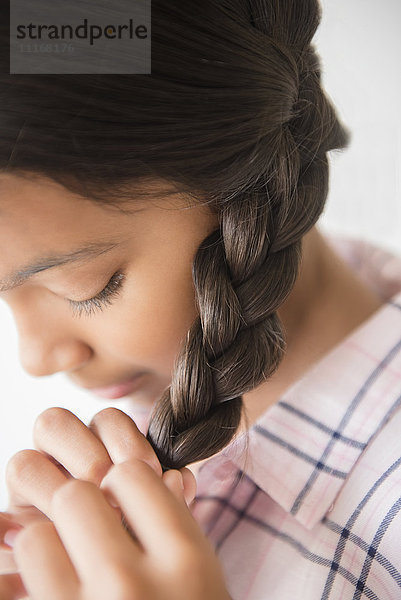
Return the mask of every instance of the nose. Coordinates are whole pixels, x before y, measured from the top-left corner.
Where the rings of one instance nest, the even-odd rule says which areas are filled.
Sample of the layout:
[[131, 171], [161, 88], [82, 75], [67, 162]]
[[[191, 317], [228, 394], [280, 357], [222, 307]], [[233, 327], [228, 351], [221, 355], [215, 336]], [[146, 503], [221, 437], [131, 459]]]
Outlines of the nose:
[[22, 368], [29, 374], [36, 377], [46, 376], [59, 372], [72, 372], [84, 366], [91, 359], [92, 351], [88, 345], [77, 339], [72, 339], [55, 340], [51, 337], [47, 336], [34, 337], [25, 335], [19, 337], [19, 357]]
[[92, 349], [79, 334], [79, 329], [76, 323], [72, 323], [70, 315], [50, 303], [46, 305], [14, 303], [12, 307], [9, 301], [9, 306], [12, 310], [18, 334], [18, 341], [19, 357], [22, 368], [29, 374], [37, 377], [50, 375], [59, 372], [72, 372], [83, 366], [90, 360], [93, 353]]

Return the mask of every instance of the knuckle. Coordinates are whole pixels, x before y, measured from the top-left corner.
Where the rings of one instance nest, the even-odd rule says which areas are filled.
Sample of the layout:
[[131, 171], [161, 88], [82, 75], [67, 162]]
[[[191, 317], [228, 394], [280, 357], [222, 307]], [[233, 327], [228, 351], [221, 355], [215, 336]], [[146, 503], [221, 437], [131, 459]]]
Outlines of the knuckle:
[[104, 421], [108, 421], [115, 418], [118, 414], [120, 410], [113, 407], [106, 407], [95, 414], [92, 418], [90, 422], [91, 425], [100, 423]]
[[10, 484], [24, 477], [27, 472], [31, 470], [33, 464], [43, 457], [39, 451], [32, 449], [23, 449], [11, 457], [6, 466], [6, 480], [8, 484]]
[[40, 437], [43, 432], [58, 425], [62, 423], [64, 424], [66, 419], [71, 413], [66, 409], [59, 407], [50, 407], [41, 413], [36, 419], [34, 423], [33, 429], [33, 433], [35, 438]]

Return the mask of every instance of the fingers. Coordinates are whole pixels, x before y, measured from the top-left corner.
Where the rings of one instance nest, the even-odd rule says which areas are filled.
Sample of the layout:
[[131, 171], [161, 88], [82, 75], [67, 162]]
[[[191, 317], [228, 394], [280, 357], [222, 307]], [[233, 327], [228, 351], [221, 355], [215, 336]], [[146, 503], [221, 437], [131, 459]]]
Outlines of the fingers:
[[190, 505], [194, 498], [196, 493], [196, 481], [192, 472], [187, 468], [183, 468], [180, 470], [169, 470], [164, 473], [162, 478], [165, 484], [179, 501], [185, 501], [188, 506]]
[[[12, 551], [9, 545], [4, 540], [5, 535], [12, 530], [16, 530], [21, 529], [20, 525], [7, 513], [0, 513], [0, 575], [16, 573], [17, 569]], [[6, 585], [5, 580], [0, 586], [0, 591], [2, 586]], [[0, 598], [4, 598], [3, 597], [0, 593]]]
[[40, 451], [55, 459], [75, 478], [93, 482], [98, 486], [112, 464], [111, 459], [105, 447], [101, 442], [78, 417], [66, 409], [57, 407], [51, 407], [40, 414], [36, 420], [34, 426], [33, 436], [35, 447]]
[[[0, 577], [4, 575], [16, 573], [18, 572], [18, 568], [15, 562], [14, 556], [12, 550], [8, 549], [9, 550], [0, 550]], [[0, 598], [2, 598], [1, 593]]]
[[[17, 565], [22, 574], [22, 581], [31, 600], [64, 600], [86, 596], [85, 592], [90, 591], [90, 598], [154, 597], [155, 590], [161, 592], [165, 585], [164, 580], [187, 585], [188, 574], [198, 574], [193, 578], [203, 584], [211, 579], [211, 589], [215, 588], [216, 580], [222, 590], [222, 581], [213, 550], [190, 513], [184, 498], [184, 477], [188, 477], [185, 470], [170, 470], [160, 477], [150, 465], [141, 460], [132, 459], [111, 467], [99, 487], [91, 482], [68, 478], [53, 492], [49, 513], [55, 522], [40, 522], [29, 525], [17, 535], [14, 548]], [[110, 501], [120, 506], [135, 537], [134, 541], [124, 529]], [[190, 597], [202, 597], [197, 593]], [[224, 597], [219, 593], [215, 597]]]
[[[121, 508], [129, 525], [138, 538], [146, 551], [164, 562], [176, 552], [181, 552], [183, 547], [193, 544], [194, 540], [202, 544], [201, 533], [184, 501], [177, 501], [175, 495], [179, 493], [179, 474], [175, 471], [169, 475], [165, 473], [162, 481], [146, 463], [135, 459], [113, 466], [103, 480], [101, 486], [102, 491], [110, 495]], [[168, 486], [175, 490], [172, 494]]]
[[135, 423], [127, 414], [115, 408], [106, 408], [95, 415], [90, 422], [89, 427], [94, 434], [105, 446], [111, 459], [114, 464], [124, 462], [132, 458], [134, 458], [144, 461], [150, 465], [159, 476], [163, 475], [160, 463], [153, 449], [142, 433], [140, 432]]
[[[0, 550], [5, 549], [10, 549], [4, 543], [4, 537], [7, 532], [12, 529], [19, 529], [20, 527], [19, 523], [14, 520], [11, 515], [7, 513], [0, 513]], [[1, 568], [1, 562], [0, 564], [0, 570]]]
[[192, 503], [194, 499], [196, 494], [196, 490], [197, 486], [195, 477], [191, 470], [185, 467], [180, 470], [183, 478], [184, 490], [184, 495], [186, 502], [188, 506]]
[[23, 583], [19, 575], [15, 574], [11, 574], [7, 575], [0, 575], [0, 596], [1, 600], [19, 600], [27, 596], [27, 592]]
[[123, 461], [128, 458], [137, 457], [151, 465], [160, 477], [162, 473], [160, 464], [151, 446], [129, 416], [117, 409], [105, 409], [93, 417], [89, 428], [67, 409], [53, 407], [43, 412], [36, 420], [34, 430], [34, 439], [37, 450], [24, 450], [16, 454], [7, 465], [7, 482], [10, 498], [10, 508], [14, 513], [33, 505], [47, 515], [51, 514], [50, 503], [53, 494], [68, 478], [72, 477], [93, 482], [98, 486], [114, 461]]
[[[115, 565], [125, 565], [140, 566], [142, 551], [132, 540], [121, 524], [120, 520], [105, 498], [101, 490], [91, 483], [72, 479], [66, 482], [55, 494], [52, 501], [52, 512], [58, 533], [69, 555], [79, 577], [83, 583], [87, 582], [91, 584], [91, 591], [94, 583], [103, 581], [108, 577]], [[155, 477], [159, 479], [152, 469], [147, 465]], [[99, 597], [94, 593], [93, 598]]]
[[[100, 489], [91, 482], [69, 479], [54, 493], [51, 505], [51, 512], [58, 534], [83, 585], [99, 585], [99, 599], [105, 582], [115, 580], [130, 584], [131, 578], [143, 572], [143, 561], [147, 554], [167, 565], [171, 559], [175, 567], [180, 562], [176, 556], [184, 558], [189, 554], [188, 549], [197, 544], [203, 547], [203, 537], [188, 508], [183, 497], [182, 473], [173, 470], [164, 474], [163, 479], [145, 462], [133, 459], [112, 467], [101, 483]], [[120, 506], [131, 529], [135, 535], [136, 543], [125, 530], [110, 503], [115, 503]]]
[[[145, 462], [149, 464], [159, 476], [162, 476], [162, 471], [160, 463], [152, 447], [142, 433], [137, 427], [134, 421], [125, 413], [115, 408], [106, 408], [95, 415], [89, 425], [91, 430], [102, 442], [107, 449], [109, 455], [113, 463], [116, 464], [124, 462], [134, 458]], [[196, 481], [191, 471], [184, 467], [181, 471], [183, 477], [185, 501], [189, 504], [193, 501], [196, 491]]]
[[72, 477], [92, 482], [98, 485], [113, 463], [123, 462], [131, 458], [137, 458], [146, 462], [161, 476], [162, 470], [154, 450], [130, 417], [118, 409], [114, 408], [107, 408], [94, 415], [88, 427], [77, 417], [68, 410], [57, 407], [53, 407], [44, 411], [37, 419], [34, 426], [34, 442], [37, 449], [55, 459]]
[[183, 479], [182, 475], [180, 471], [171, 469], [165, 472], [162, 477], [164, 483], [173, 494], [179, 502], [182, 502], [184, 498], [184, 488]]
[[9, 491], [10, 503], [10, 508], [15, 511], [24, 507], [33, 506], [37, 507], [42, 513], [50, 514], [50, 501], [53, 494], [67, 479], [55, 465], [44, 455], [36, 450], [27, 449], [19, 452], [13, 456], [7, 464], [6, 473], [6, 480]]
[[66, 552], [53, 524], [49, 522], [38, 522], [30, 525], [20, 533], [15, 540], [14, 551], [18, 566], [23, 574], [23, 582], [30, 600], [69, 600], [79, 597], [79, 581], [74, 568]]

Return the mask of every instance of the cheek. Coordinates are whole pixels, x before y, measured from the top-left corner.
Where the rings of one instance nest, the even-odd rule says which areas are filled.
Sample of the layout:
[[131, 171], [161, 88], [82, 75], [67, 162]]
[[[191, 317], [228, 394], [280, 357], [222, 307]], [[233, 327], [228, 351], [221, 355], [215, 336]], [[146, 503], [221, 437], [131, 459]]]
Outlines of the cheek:
[[189, 329], [198, 314], [196, 306], [194, 290], [190, 273], [187, 269], [181, 271], [176, 269], [173, 276], [167, 276], [161, 272], [156, 272], [150, 280], [147, 276], [141, 282], [138, 276], [128, 287], [113, 311], [114, 319], [107, 329], [107, 342], [110, 352], [118, 354], [138, 366], [142, 366], [150, 370], [156, 370], [166, 375], [171, 375], [173, 364]]

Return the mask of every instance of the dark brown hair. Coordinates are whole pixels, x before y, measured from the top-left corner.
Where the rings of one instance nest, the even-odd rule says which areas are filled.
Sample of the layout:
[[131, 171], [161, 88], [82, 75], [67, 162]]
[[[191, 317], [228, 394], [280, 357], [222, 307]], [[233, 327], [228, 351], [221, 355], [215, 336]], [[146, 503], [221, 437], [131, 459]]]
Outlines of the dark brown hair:
[[152, 74], [144, 75], [2, 75], [0, 79], [0, 170], [27, 177], [46, 176], [97, 202], [114, 203], [121, 208], [136, 197], [154, 193], [146, 184], [161, 178], [196, 201], [206, 202], [219, 216], [219, 228], [203, 241], [194, 258], [193, 273], [199, 316], [189, 330], [177, 360], [171, 384], [155, 405], [147, 435], [164, 468], [178, 468], [215, 454], [229, 442], [237, 431], [242, 413], [242, 395], [270, 377], [280, 363], [286, 346], [285, 335], [276, 312], [289, 294], [298, 276], [302, 239], [322, 214], [328, 190], [328, 151], [345, 147], [348, 139], [321, 87], [319, 62], [311, 42], [319, 22], [319, 4], [314, 0], [152, 0]]

